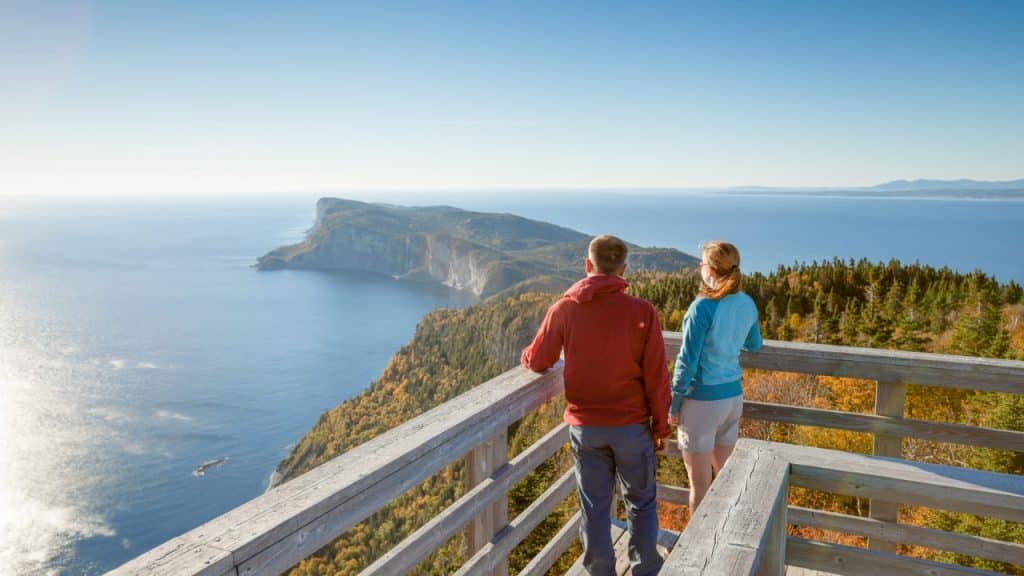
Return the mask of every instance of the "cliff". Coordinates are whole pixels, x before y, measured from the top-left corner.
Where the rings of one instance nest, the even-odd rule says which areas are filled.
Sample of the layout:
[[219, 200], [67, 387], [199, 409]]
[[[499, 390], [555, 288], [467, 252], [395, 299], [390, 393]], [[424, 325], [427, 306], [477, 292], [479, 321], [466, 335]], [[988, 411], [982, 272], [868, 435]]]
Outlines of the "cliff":
[[[398, 278], [435, 282], [486, 297], [536, 291], [559, 291], [581, 276], [589, 236], [573, 230], [508, 214], [474, 212], [446, 206], [410, 207], [368, 203], [336, 198], [323, 198], [318, 201], [316, 222], [302, 242], [274, 250], [258, 259], [257, 267], [262, 270], [287, 268], [328, 269], [350, 269], [385, 274]], [[677, 250], [665, 248], [645, 248], [631, 245], [630, 268], [670, 271], [696, 265], [700, 260]]]

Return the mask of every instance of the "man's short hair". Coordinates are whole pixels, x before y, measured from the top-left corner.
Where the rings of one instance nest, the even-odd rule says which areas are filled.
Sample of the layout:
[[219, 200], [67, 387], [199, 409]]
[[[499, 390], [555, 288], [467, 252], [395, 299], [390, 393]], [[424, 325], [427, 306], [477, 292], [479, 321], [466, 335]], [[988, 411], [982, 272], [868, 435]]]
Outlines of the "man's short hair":
[[589, 258], [599, 273], [606, 274], [619, 274], [627, 260], [628, 249], [624, 241], [617, 237], [609, 235], [596, 236], [590, 243], [588, 251]]

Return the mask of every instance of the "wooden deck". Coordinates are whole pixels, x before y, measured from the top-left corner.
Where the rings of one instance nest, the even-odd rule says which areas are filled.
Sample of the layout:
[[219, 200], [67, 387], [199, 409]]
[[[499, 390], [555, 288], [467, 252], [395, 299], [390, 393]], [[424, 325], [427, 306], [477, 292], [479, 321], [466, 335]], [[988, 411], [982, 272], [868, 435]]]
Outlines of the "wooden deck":
[[786, 576], [841, 576], [836, 574], [827, 572], [813, 570], [792, 566], [788, 566], [786, 572]]
[[[612, 531], [612, 538], [616, 560], [616, 575], [625, 576], [629, 574], [628, 544], [629, 538], [625, 522], [613, 518]], [[667, 530], [661, 530], [659, 535], [658, 550], [663, 558], [667, 558], [680, 534]], [[570, 569], [566, 572], [566, 576], [587, 576], [583, 566], [583, 558], [581, 555]]]
[[[861, 378], [875, 381], [876, 413], [860, 414], [746, 401], [744, 417], [869, 433], [875, 437], [873, 456], [743, 439], [683, 534], [663, 533], [661, 542], [666, 552], [665, 574], [737, 575], [830, 574], [883, 576], [889, 574], [963, 575], [986, 572], [895, 555], [895, 544], [904, 543], [1024, 565], [1024, 545], [897, 523], [897, 502], [1024, 522], [1024, 477], [900, 460], [902, 438], [913, 437], [1024, 452], [1024, 433], [903, 418], [906, 385], [915, 384], [1024, 394], [1024, 362], [994, 360], [821, 345], [768, 342], [759, 353], [744, 353], [740, 361], [748, 368]], [[467, 489], [463, 496], [364, 570], [363, 574], [403, 574], [457, 533], [466, 531], [470, 556], [457, 574], [507, 575], [507, 555], [560, 503], [574, 495], [572, 473], [563, 475], [517, 518], [507, 518], [507, 490], [559, 450], [569, 438], [561, 425], [515, 458], [507, 460], [507, 428], [563, 390], [561, 365], [539, 376], [517, 367], [269, 492], [134, 559], [112, 572], [118, 574], [233, 576], [280, 574], [452, 462], [464, 459], [469, 470]], [[799, 486], [872, 499], [868, 518], [788, 506], [788, 487]], [[577, 538], [581, 517], [576, 513], [520, 573], [527, 576], [544, 574]], [[789, 524], [827, 529], [869, 537], [869, 550], [787, 537]], [[659, 485], [660, 500], [685, 504], [688, 492], [680, 487]], [[678, 351], [679, 333], [665, 333], [669, 355]], [[624, 564], [626, 540], [619, 525], [616, 545]], [[679, 456], [678, 446], [670, 445], [668, 454]]]

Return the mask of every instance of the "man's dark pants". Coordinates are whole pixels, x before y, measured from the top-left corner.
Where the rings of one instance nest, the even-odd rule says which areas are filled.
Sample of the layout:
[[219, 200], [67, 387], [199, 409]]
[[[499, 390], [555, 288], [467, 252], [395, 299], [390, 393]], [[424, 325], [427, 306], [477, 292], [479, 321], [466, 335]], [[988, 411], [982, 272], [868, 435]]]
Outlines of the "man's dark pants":
[[663, 562], [656, 548], [658, 528], [655, 467], [656, 463], [651, 432], [647, 423], [613, 427], [570, 426], [571, 447], [575, 457], [575, 473], [582, 514], [581, 537], [584, 549], [584, 566], [590, 574], [597, 576], [613, 575], [615, 562], [611, 538], [610, 515], [615, 480], [619, 481], [626, 509], [630, 536], [628, 548], [632, 574], [636, 576], [657, 574]]

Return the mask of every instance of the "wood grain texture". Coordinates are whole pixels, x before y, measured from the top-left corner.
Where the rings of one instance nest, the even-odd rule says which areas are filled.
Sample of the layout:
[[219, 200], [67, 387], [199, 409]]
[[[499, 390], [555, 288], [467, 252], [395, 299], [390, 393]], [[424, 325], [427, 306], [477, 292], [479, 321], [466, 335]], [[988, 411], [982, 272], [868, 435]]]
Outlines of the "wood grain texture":
[[[580, 555], [574, 563], [566, 573], [566, 576], [589, 576], [583, 566], [583, 555]], [[628, 533], [623, 529], [613, 524], [611, 528], [611, 536], [613, 547], [617, 545], [620, 540], [624, 538], [628, 538]]]
[[855, 496], [882, 499], [909, 504], [994, 517], [1014, 521], [1024, 521], [1024, 477], [970, 469], [854, 454], [844, 452], [748, 439], [746, 441], [774, 450], [791, 463], [791, 485]]
[[814, 570], [825, 570], [846, 576], [876, 576], [893, 574], [912, 576], [992, 576], [997, 573], [881, 552], [789, 537], [787, 545], [787, 561], [792, 565]]
[[767, 537], [764, 543], [762, 556], [757, 567], [757, 576], [784, 576], [786, 569], [786, 562], [785, 555], [788, 524], [788, 504], [789, 498], [788, 465], [783, 472], [785, 476], [782, 485], [775, 497], [770, 518], [767, 527]]
[[506, 465], [499, 468], [443, 511], [410, 535], [361, 572], [362, 575], [404, 573], [411, 569], [468, 524], [475, 515], [491, 507], [495, 501], [505, 498], [510, 487], [522, 480], [540, 464], [549, 458], [568, 441], [568, 426], [563, 424], [558, 426], [532, 445]]
[[869, 537], [896, 543], [921, 546], [1014, 564], [1024, 564], [1024, 545], [963, 534], [931, 529], [912, 525], [884, 522], [879, 520], [799, 507], [789, 507], [789, 520], [790, 524], [819, 528]]
[[688, 525], [667, 559], [663, 572], [667, 574], [702, 575], [753, 575], [758, 568], [764, 548], [769, 538], [770, 521], [780, 494], [785, 489], [788, 463], [771, 450], [766, 443], [757, 444], [742, 438], [737, 444], [734, 453], [713, 483], [701, 505], [692, 515]]
[[[504, 429], [480, 445], [472, 449], [465, 457], [466, 475], [466, 489], [470, 491], [489, 478], [499, 468], [507, 463], [507, 429]], [[466, 524], [466, 539], [468, 554], [471, 556], [484, 547], [497, 532], [507, 524], [507, 493], [503, 491], [490, 494], [488, 504], [479, 509], [477, 515]], [[495, 568], [491, 576], [507, 576], [507, 565], [499, 564]]]
[[569, 470], [553, 483], [547, 490], [506, 526], [486, 545], [473, 556], [456, 572], [456, 576], [464, 576], [489, 573], [500, 563], [504, 562], [510, 552], [545, 518], [564, 500], [575, 491], [574, 470]]
[[[875, 414], [880, 417], [899, 419], [903, 419], [905, 404], [906, 384], [897, 382], [888, 382], [878, 381], [876, 387]], [[900, 459], [902, 455], [902, 436], [889, 434], [875, 434], [873, 440], [873, 455]], [[898, 522], [899, 503], [883, 501], [876, 498], [869, 501], [869, 517], [888, 522]], [[869, 549], [892, 553], [896, 553], [896, 544], [884, 540], [869, 539]]]

